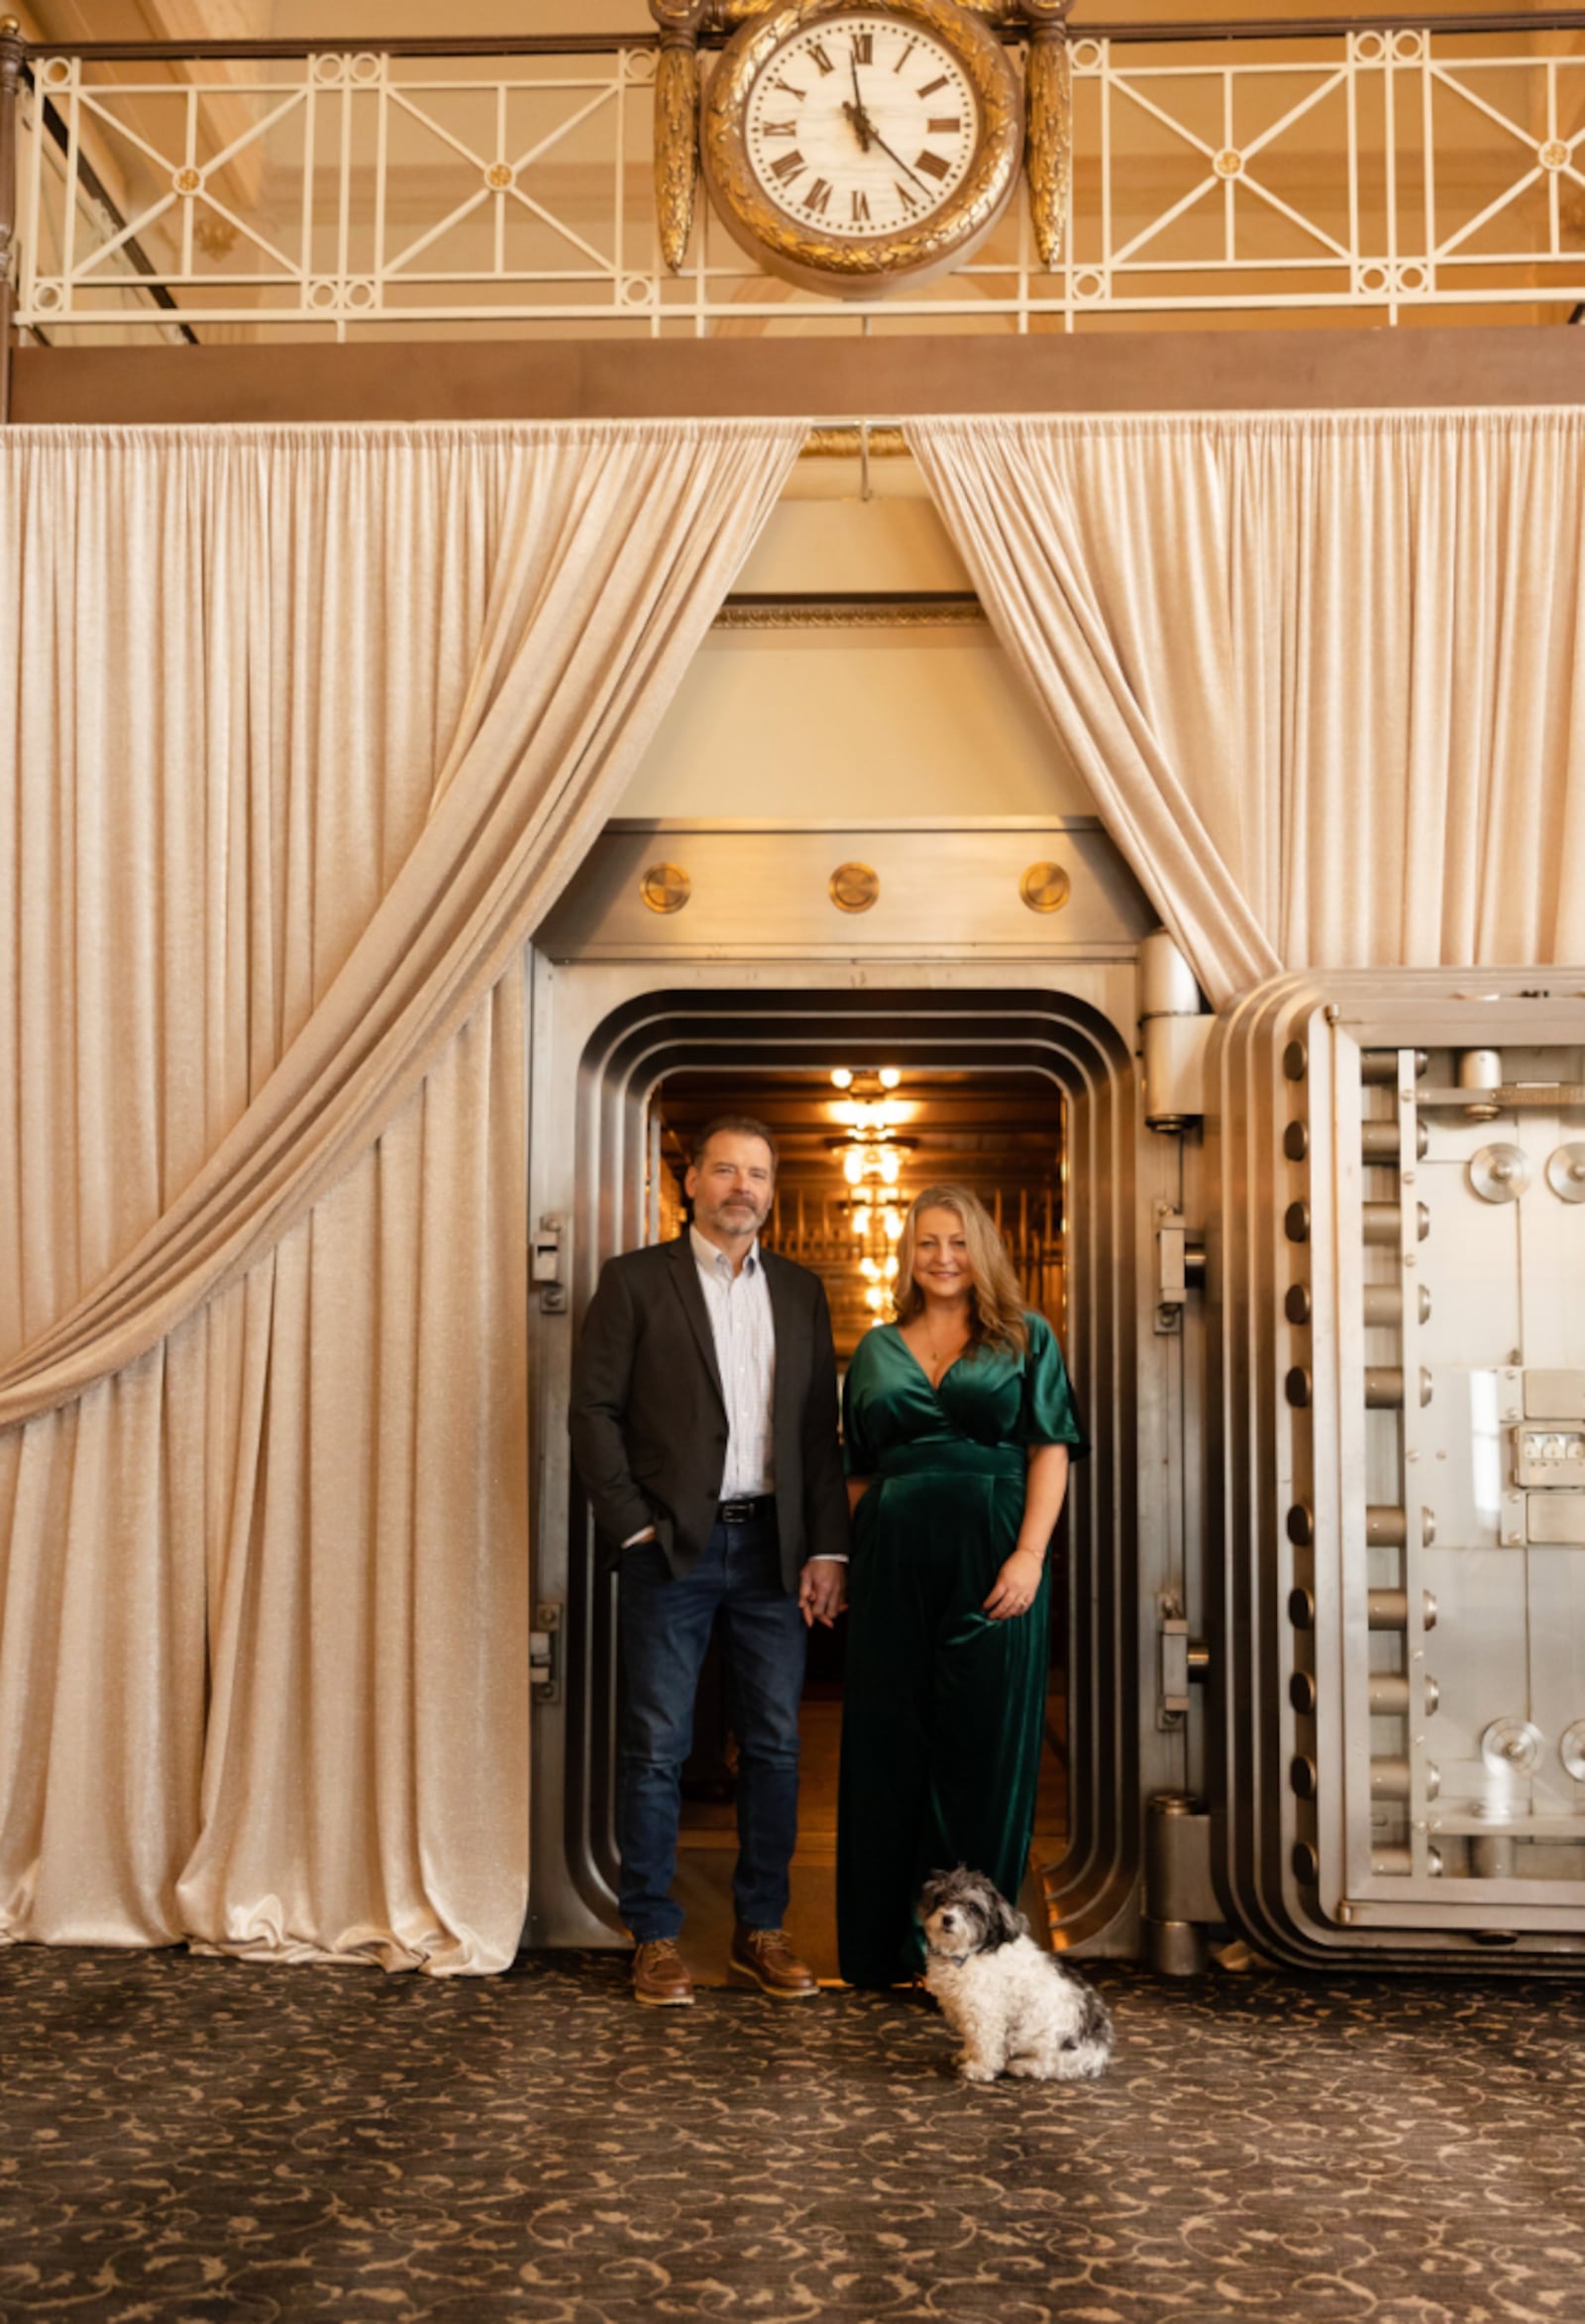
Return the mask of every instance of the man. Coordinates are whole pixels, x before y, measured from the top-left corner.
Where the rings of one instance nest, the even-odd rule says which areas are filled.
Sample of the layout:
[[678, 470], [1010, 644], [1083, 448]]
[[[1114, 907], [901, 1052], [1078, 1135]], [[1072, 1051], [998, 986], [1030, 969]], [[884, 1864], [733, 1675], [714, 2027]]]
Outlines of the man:
[[653, 2007], [691, 2003], [692, 1981], [676, 1946], [684, 1915], [673, 1897], [682, 1768], [689, 1750], [697, 1677], [719, 1608], [729, 1716], [739, 1746], [738, 1835], [730, 1971], [778, 2000], [813, 1996], [817, 1983], [783, 1933], [796, 1830], [798, 1716], [808, 1627], [832, 1624], [844, 1603], [848, 1509], [838, 1444], [835, 1359], [826, 1299], [817, 1277], [758, 1245], [774, 1193], [777, 1150], [763, 1123], [740, 1115], [712, 1121], [700, 1138], [685, 1182], [694, 1223], [680, 1239], [615, 1258], [603, 1269], [575, 1363], [571, 1417], [574, 1458], [601, 1535], [620, 1545], [618, 1614], [622, 1671], [617, 1815], [621, 1912], [634, 1940], [634, 1995]]

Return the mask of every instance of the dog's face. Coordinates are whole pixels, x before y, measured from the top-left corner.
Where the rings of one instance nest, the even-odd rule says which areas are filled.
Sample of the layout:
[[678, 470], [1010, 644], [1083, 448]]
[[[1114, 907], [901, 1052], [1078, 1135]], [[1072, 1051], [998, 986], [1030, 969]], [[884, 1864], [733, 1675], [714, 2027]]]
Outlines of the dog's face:
[[931, 1874], [917, 1901], [916, 1912], [931, 1952], [957, 1960], [994, 1951], [1027, 1934], [1027, 1921], [1006, 1902], [995, 1885], [985, 1875], [961, 1867]]

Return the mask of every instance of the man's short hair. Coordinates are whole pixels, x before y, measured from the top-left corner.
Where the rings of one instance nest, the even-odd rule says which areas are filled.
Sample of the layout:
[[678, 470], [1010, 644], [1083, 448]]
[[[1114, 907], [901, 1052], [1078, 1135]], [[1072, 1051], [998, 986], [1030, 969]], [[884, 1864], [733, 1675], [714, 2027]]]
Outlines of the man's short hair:
[[693, 1141], [691, 1159], [693, 1166], [698, 1167], [711, 1140], [719, 1134], [732, 1134], [755, 1138], [765, 1143], [770, 1150], [774, 1174], [779, 1165], [779, 1153], [776, 1140], [770, 1128], [758, 1118], [744, 1114], [724, 1114], [715, 1117], [705, 1124]]

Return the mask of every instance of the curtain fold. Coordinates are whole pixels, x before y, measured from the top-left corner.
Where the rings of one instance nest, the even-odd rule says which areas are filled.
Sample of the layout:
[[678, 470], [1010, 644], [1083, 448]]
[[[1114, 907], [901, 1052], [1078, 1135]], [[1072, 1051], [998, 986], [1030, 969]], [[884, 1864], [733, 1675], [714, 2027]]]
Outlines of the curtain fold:
[[[558, 895], [634, 767], [779, 490], [800, 439], [796, 425], [650, 425], [519, 434], [501, 441], [500, 532], [473, 669], [424, 823], [369, 920], [241, 1116], [146, 1233], [71, 1309], [0, 1370], [0, 1427], [34, 1417], [138, 1357], [270, 1246], [392, 1116]], [[62, 430], [67, 441], [20, 442], [12, 465], [111, 458], [119, 479], [136, 458], [148, 462], [155, 519], [136, 550], [185, 569], [168, 580], [172, 614], [197, 614], [184, 543], [157, 503], [170, 442], [105, 444]], [[222, 470], [208, 480], [215, 497], [259, 489], [256, 443], [188, 440], [189, 461]], [[267, 481], [264, 507], [242, 518], [254, 546], [267, 542]], [[103, 539], [95, 548], [108, 562], [126, 557], [132, 545]], [[352, 543], [329, 537], [327, 564], [354, 554]], [[325, 619], [320, 639], [335, 650], [340, 631]]]
[[16, 1093], [0, 1172], [0, 1940], [199, 1944], [268, 1957], [333, 1955], [453, 1971], [505, 1965], [526, 1901], [527, 1542], [524, 945], [619, 793], [796, 455], [800, 427], [662, 425], [410, 430], [16, 430], [0, 441], [0, 649], [12, 662], [0, 864], [12, 923], [0, 945], [0, 1088]]
[[1573, 410], [913, 421], [907, 436], [1004, 642], [1020, 666], [1110, 831], [1216, 1004], [1286, 967], [1566, 960], [1585, 953], [1585, 706], [1575, 683], [1584, 612], [1585, 413]]

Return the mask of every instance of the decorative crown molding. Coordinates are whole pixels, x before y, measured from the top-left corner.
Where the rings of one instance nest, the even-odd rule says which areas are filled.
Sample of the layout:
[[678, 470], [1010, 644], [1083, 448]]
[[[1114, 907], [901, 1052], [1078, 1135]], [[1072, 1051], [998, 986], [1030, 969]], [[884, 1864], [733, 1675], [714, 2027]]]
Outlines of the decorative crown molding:
[[724, 631], [788, 631], [808, 630], [841, 632], [882, 628], [917, 628], [984, 626], [988, 618], [979, 599], [970, 593], [853, 597], [836, 594], [744, 595], [727, 598], [711, 626]]

